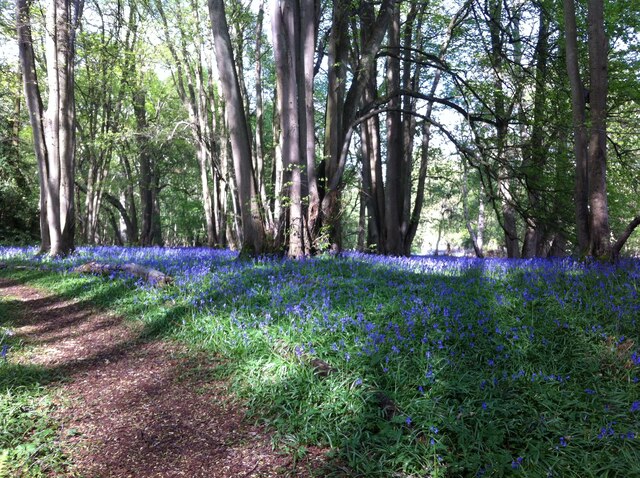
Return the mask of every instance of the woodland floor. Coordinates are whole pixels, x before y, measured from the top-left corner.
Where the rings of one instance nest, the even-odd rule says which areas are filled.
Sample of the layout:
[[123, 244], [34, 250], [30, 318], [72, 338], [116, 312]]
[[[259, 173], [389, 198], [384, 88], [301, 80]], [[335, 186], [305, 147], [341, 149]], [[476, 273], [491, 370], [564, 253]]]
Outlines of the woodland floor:
[[140, 338], [140, 329], [107, 312], [94, 310], [77, 301], [65, 301], [14, 281], [0, 278], [0, 294], [19, 302], [21, 313], [14, 330], [30, 345], [28, 355], [20, 359], [25, 363], [38, 364], [48, 368], [57, 380], [51, 385], [58, 390], [56, 419], [60, 422], [58, 439], [72, 463], [70, 474], [88, 477], [271, 477], [311, 477], [327, 465], [323, 450], [311, 447], [301, 461], [273, 450], [271, 437], [267, 431], [248, 422], [242, 404], [235, 400], [226, 380], [215, 377], [220, 361], [214, 357], [192, 357], [177, 344], [164, 341], [146, 341]]

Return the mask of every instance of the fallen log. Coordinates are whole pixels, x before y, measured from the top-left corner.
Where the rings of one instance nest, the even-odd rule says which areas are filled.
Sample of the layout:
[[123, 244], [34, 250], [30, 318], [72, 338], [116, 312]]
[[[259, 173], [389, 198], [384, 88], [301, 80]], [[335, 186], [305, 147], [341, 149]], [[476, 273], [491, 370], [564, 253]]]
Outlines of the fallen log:
[[173, 282], [173, 278], [157, 270], [140, 265], [131, 263], [123, 264], [103, 264], [92, 261], [73, 268], [70, 272], [84, 274], [110, 275], [113, 273], [127, 273], [133, 276], [141, 279], [153, 285], [160, 286], [168, 285]]

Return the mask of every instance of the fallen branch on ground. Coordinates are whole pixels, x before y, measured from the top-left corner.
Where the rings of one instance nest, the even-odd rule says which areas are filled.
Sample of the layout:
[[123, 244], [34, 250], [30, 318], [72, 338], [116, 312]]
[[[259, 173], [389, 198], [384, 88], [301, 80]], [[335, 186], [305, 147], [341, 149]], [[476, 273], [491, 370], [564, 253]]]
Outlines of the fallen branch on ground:
[[173, 282], [173, 278], [157, 270], [153, 269], [137, 264], [130, 263], [124, 264], [102, 264], [95, 262], [89, 262], [71, 269], [71, 272], [83, 274], [91, 274], [108, 275], [121, 272], [128, 273], [149, 283], [158, 286], [163, 286]]

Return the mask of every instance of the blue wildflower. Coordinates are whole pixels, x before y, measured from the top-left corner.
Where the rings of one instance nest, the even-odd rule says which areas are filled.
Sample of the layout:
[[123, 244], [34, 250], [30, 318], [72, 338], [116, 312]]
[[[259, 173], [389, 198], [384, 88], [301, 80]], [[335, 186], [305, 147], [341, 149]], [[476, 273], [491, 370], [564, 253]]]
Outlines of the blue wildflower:
[[513, 460], [511, 465], [512, 469], [516, 470], [519, 469], [523, 461], [523, 457], [518, 457], [514, 460]]

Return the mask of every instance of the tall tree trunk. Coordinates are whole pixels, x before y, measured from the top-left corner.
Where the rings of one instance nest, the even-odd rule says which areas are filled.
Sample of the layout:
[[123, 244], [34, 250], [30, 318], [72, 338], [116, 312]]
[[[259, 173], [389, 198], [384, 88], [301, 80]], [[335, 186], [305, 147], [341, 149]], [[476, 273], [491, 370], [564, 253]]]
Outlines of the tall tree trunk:
[[506, 165], [506, 148], [508, 129], [508, 114], [506, 104], [506, 95], [503, 89], [503, 70], [505, 54], [503, 45], [501, 20], [502, 12], [502, 0], [489, 0], [489, 29], [491, 40], [491, 50], [490, 54], [494, 78], [493, 104], [496, 120], [496, 157], [498, 165], [498, 175], [497, 188], [501, 203], [502, 226], [504, 234], [507, 256], [511, 258], [518, 258], [520, 253], [518, 243], [516, 213], [513, 203], [510, 174]]
[[539, 17], [539, 28], [534, 60], [536, 64], [533, 121], [531, 128], [531, 134], [530, 143], [525, 158], [525, 172], [530, 212], [526, 220], [526, 229], [522, 255], [526, 258], [533, 257], [538, 254], [539, 244], [543, 238], [543, 228], [548, 225], [542, 224], [540, 206], [542, 188], [540, 177], [546, 162], [546, 152], [544, 146], [545, 130], [544, 126], [545, 102], [547, 83], [547, 65], [549, 44], [548, 39], [548, 20], [546, 11], [541, 7]]
[[400, 13], [399, 4], [395, 3], [393, 14], [389, 23], [388, 42], [389, 55], [387, 59], [386, 74], [387, 94], [390, 98], [387, 115], [387, 153], [385, 191], [385, 246], [384, 253], [392, 255], [404, 255], [404, 244], [401, 225], [403, 220], [404, 199], [403, 178], [404, 145], [403, 125], [401, 109], [400, 84]]
[[16, 0], [16, 9], [17, 29], [19, 45], [19, 51], [26, 102], [32, 129], [39, 176], [40, 234], [40, 253], [49, 252], [51, 244], [47, 217], [48, 180], [47, 175], [48, 153], [45, 139], [44, 124], [44, 109], [37, 75], [30, 19], [30, 2], [26, 0]]
[[153, 224], [154, 208], [153, 171], [152, 158], [148, 139], [146, 107], [146, 93], [142, 87], [138, 87], [133, 94], [133, 105], [136, 122], [136, 141], [138, 149], [139, 167], [140, 173], [139, 184], [140, 204], [142, 216], [140, 238], [140, 244], [143, 246], [149, 246], [153, 244]]
[[[314, 57], [317, 39], [317, 33], [320, 15], [320, 0], [300, 0], [301, 26], [298, 59], [302, 71], [301, 80], [298, 84], [299, 104], [300, 115], [303, 119], [300, 138], [300, 147], [303, 158], [302, 165], [305, 169], [303, 177], [303, 194], [306, 198], [307, 208], [306, 218], [307, 226], [306, 233], [311, 241], [317, 236], [320, 225], [320, 194], [316, 166], [315, 123], [314, 94]], [[306, 252], [310, 253], [312, 245], [307, 241]]]
[[257, 255], [263, 253], [265, 249], [265, 233], [253, 169], [251, 150], [251, 137], [249, 133], [241, 94], [237, 76], [234, 66], [233, 52], [227, 23], [223, 0], [208, 0], [216, 59], [222, 91], [226, 105], [226, 116], [232, 152], [235, 176], [242, 221], [243, 238], [242, 253], [249, 255]]
[[[340, 86], [346, 84], [346, 72], [337, 69], [340, 65], [335, 62], [337, 55], [345, 55], [338, 48], [328, 60], [330, 65], [329, 94], [326, 117], [325, 136], [326, 176], [324, 197], [321, 202], [321, 215], [324, 227], [328, 228], [332, 249], [337, 250], [341, 248], [340, 213], [340, 190], [351, 138], [357, 114], [366, 88], [370, 81], [377, 54], [388, 27], [394, 5], [394, 0], [383, 0], [377, 16], [372, 24], [353, 68], [354, 76], [343, 101], [338, 97], [330, 97], [339, 93]], [[343, 0], [335, 0], [334, 5], [334, 19], [332, 23], [331, 36], [336, 35], [330, 42], [330, 51], [336, 47], [331, 45], [331, 41], [339, 41], [339, 27], [346, 31], [347, 24], [344, 16], [349, 4]], [[337, 103], [343, 103], [343, 108], [337, 108]], [[332, 80], [331, 74], [335, 74]]]
[[49, 0], [46, 5], [45, 49], [47, 68], [48, 104], [44, 112], [37, 80], [30, 25], [29, 4], [26, 0], [17, 0], [17, 29], [25, 89], [33, 129], [35, 147], [41, 181], [41, 206], [45, 206], [47, 227], [42, 227], [44, 222], [41, 216], [41, 228], [42, 250], [48, 249], [51, 256], [66, 255], [74, 251], [75, 217], [74, 205], [75, 147], [74, 58], [75, 54], [75, 32], [82, 10], [82, 1]]
[[272, 17], [274, 50], [278, 95], [278, 107], [281, 126], [281, 152], [287, 176], [283, 194], [289, 198], [288, 230], [288, 256], [294, 258], [299, 258], [305, 255], [303, 210], [302, 205], [302, 165], [305, 151], [301, 150], [301, 137], [305, 119], [300, 113], [304, 113], [304, 108], [299, 108], [299, 103], [302, 99], [298, 93], [298, 84], [302, 79], [298, 76], [301, 71], [297, 46], [300, 40], [300, 12], [297, 0], [278, 0], [273, 3]]
[[339, 174], [337, 159], [340, 155], [344, 139], [343, 116], [345, 95], [347, 50], [348, 40], [348, 2], [338, 0], [333, 3], [332, 24], [329, 40], [328, 53], [328, 65], [329, 63], [327, 102], [325, 118], [325, 132], [324, 151], [325, 161], [325, 196], [323, 200], [323, 219], [328, 231], [330, 246], [334, 252], [340, 250], [342, 246], [342, 235], [339, 212], [340, 192], [338, 188], [332, 190], [326, 187], [326, 183], [329, 179]]
[[579, 55], [577, 39], [577, 30], [574, 0], [563, 0], [564, 19], [565, 27], [566, 57], [567, 72], [570, 84], [574, 137], [575, 175], [575, 187], [576, 231], [578, 246], [581, 254], [587, 254], [589, 250], [590, 239], [589, 224], [588, 189], [587, 151], [586, 104], [586, 92], [579, 72]]
[[591, 126], [588, 153], [588, 180], [590, 223], [590, 253], [596, 258], [609, 258], [611, 251], [606, 182], [606, 129], [608, 82], [607, 66], [608, 62], [608, 42], [606, 37], [604, 15], [604, 0], [588, 0], [588, 30], [590, 89], [590, 110]]
[[270, 206], [267, 194], [265, 168], [265, 157], [266, 153], [265, 149], [264, 132], [264, 105], [262, 84], [263, 80], [262, 69], [262, 57], [264, 53], [262, 46], [262, 39], [264, 12], [264, 0], [261, 0], [256, 22], [257, 24], [255, 54], [255, 73], [256, 77], [255, 86], [256, 117], [255, 134], [255, 168], [260, 198], [264, 210], [266, 226], [271, 236], [275, 236], [272, 210]]

